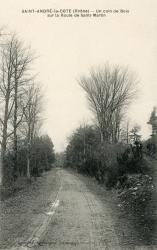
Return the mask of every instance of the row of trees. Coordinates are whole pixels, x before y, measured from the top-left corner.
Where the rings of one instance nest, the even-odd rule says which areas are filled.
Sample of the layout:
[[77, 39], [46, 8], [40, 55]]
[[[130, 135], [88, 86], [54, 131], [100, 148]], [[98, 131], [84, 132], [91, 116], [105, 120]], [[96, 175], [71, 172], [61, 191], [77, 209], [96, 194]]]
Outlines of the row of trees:
[[[25, 151], [26, 171], [27, 178], [30, 179], [31, 175], [31, 170], [32, 152], [38, 148], [36, 148], [38, 140], [44, 144], [48, 141], [49, 146], [51, 143], [49, 138], [41, 138], [38, 136], [42, 121], [42, 97], [40, 87], [36, 80], [33, 70], [33, 64], [36, 57], [29, 46], [25, 46], [24, 42], [21, 41], [16, 34], [4, 34], [2, 31], [1, 35], [0, 58], [0, 139], [1, 148], [0, 167], [1, 172], [0, 174], [2, 187], [6, 184], [6, 180], [8, 176], [8, 171], [6, 171], [8, 163], [8, 155], [11, 155], [12, 161], [12, 174], [15, 181], [20, 172], [19, 160], [21, 156], [21, 152]], [[53, 146], [51, 145], [52, 154], [53, 152]]]

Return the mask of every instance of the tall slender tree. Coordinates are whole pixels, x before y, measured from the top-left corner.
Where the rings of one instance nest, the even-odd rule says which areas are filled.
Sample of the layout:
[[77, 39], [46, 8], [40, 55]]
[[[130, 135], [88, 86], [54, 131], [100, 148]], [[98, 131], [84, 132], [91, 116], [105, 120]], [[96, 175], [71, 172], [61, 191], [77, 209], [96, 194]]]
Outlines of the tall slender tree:
[[41, 100], [42, 98], [39, 87], [35, 86], [35, 84], [31, 84], [25, 94], [25, 98], [24, 103], [25, 101], [24, 116], [24, 122], [22, 125], [22, 126], [26, 133], [26, 137], [27, 155], [27, 177], [29, 181], [31, 176], [30, 173], [30, 151], [33, 141], [34, 138], [37, 134], [42, 120], [40, 115], [41, 113], [42, 108], [41, 107]]
[[17, 142], [17, 129], [19, 125], [23, 118], [23, 111], [24, 107], [23, 106], [21, 110], [21, 97], [24, 93], [24, 89], [26, 88], [30, 81], [30, 78], [32, 78], [32, 76], [28, 75], [30, 65], [34, 58], [29, 48], [24, 46], [22, 42], [18, 40], [18, 39], [15, 34], [14, 36], [13, 34], [14, 44], [14, 48], [13, 46], [14, 54], [13, 62], [14, 72], [14, 77], [13, 75], [14, 81], [14, 91], [13, 95], [14, 103], [14, 109], [13, 114], [14, 112], [13, 119], [13, 133], [14, 137], [13, 141], [14, 147], [13, 145], [14, 155], [14, 173], [15, 179], [17, 176], [17, 147], [18, 149]]
[[10, 34], [4, 41], [3, 46], [1, 51], [0, 74], [0, 96], [1, 112], [0, 116], [1, 130], [1, 165], [0, 163], [1, 171], [1, 182], [3, 186], [5, 182], [5, 158], [7, 146], [8, 139], [13, 135], [13, 145], [14, 157], [13, 161], [15, 178], [17, 174], [17, 129], [22, 121], [23, 117], [23, 108], [21, 108], [21, 102], [22, 98], [21, 97], [24, 93], [26, 88], [29, 83], [32, 76], [29, 71], [30, 69], [30, 65], [33, 59], [33, 55], [30, 51], [29, 47], [25, 47], [21, 41], [17, 37], [15, 34]]
[[5, 174], [4, 170], [5, 158], [7, 144], [8, 134], [8, 123], [13, 107], [14, 103], [11, 97], [12, 97], [12, 92], [14, 87], [13, 80], [14, 70], [12, 62], [13, 60], [13, 39], [12, 39], [7, 42], [6, 43], [2, 50], [1, 55], [1, 65], [0, 70], [1, 70], [0, 74], [1, 80], [0, 85], [1, 103], [2, 117], [0, 120], [2, 129], [2, 133], [1, 138], [2, 136], [1, 143], [1, 165], [0, 163], [1, 171], [1, 181], [2, 187], [5, 183]]

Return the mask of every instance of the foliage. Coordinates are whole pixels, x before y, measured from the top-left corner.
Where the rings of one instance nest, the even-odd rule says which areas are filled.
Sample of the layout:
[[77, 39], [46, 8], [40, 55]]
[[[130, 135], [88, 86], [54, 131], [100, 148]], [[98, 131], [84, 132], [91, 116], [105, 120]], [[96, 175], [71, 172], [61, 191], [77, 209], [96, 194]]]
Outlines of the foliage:
[[[46, 135], [45, 136], [37, 137], [34, 138], [32, 144], [31, 143], [30, 158], [30, 170], [31, 176], [35, 177], [40, 176], [43, 171], [47, 171], [51, 169], [53, 164], [55, 160], [54, 147], [52, 142], [50, 138]], [[19, 142], [18, 146], [18, 150], [17, 157], [18, 155], [17, 162], [17, 172], [18, 170], [17, 176], [26, 176], [27, 172], [27, 148], [26, 141], [24, 140]], [[14, 156], [13, 151], [11, 150], [7, 153], [5, 163], [5, 169], [8, 183], [13, 181], [14, 174], [14, 170], [12, 160]]]
[[151, 176], [143, 174], [132, 174], [127, 176], [127, 178], [124, 183], [124, 187], [120, 190], [119, 195], [120, 202], [119, 206], [123, 209], [125, 209], [129, 214], [133, 216], [135, 223], [136, 229], [141, 231], [141, 234], [148, 238], [147, 239], [147, 240], [151, 240], [152, 235], [157, 232], [156, 231], [156, 190], [153, 183], [153, 179]]
[[83, 172], [87, 174], [93, 175], [93, 164], [89, 164], [94, 160], [93, 158], [93, 154], [95, 151], [95, 147], [96, 149], [99, 139], [99, 135], [97, 130], [96, 130], [91, 126], [87, 126], [87, 125], [83, 127], [81, 125], [73, 134], [69, 139], [69, 143], [66, 150], [66, 155], [65, 166], [68, 166], [76, 168], [79, 171]]
[[130, 140], [131, 141], [134, 143], [137, 141], [140, 141], [141, 137], [141, 135], [139, 133], [141, 129], [139, 125], [136, 124], [131, 130], [129, 134]]
[[150, 120], [149, 118], [148, 125], [149, 123], [152, 127], [152, 135], [157, 135], [157, 111], [156, 107], [154, 107], [152, 113], [151, 111]]
[[128, 145], [120, 143], [115, 144], [105, 143], [100, 143], [99, 139], [99, 131], [95, 127], [91, 126], [84, 126], [77, 129], [69, 139], [69, 143], [66, 150], [66, 156], [65, 165], [74, 168], [83, 173], [91, 176], [96, 178], [100, 183], [105, 183], [107, 187], [113, 187], [118, 181], [122, 184], [127, 174], [131, 174], [135, 173], [144, 174], [150, 173], [149, 165], [145, 157], [143, 157], [143, 146], [139, 141], [135, 141], [133, 145]]
[[118, 169], [117, 158], [117, 154], [121, 154], [125, 147], [125, 145], [119, 143], [119, 144], [100, 143], [100, 139], [99, 132], [96, 127], [90, 126], [86, 126], [84, 127], [79, 127], [73, 134], [69, 139], [69, 143], [66, 150], [66, 160], [65, 165], [76, 169], [86, 174], [96, 178], [101, 183], [105, 182], [107, 186], [112, 186], [117, 181]]
[[65, 156], [66, 158], [65, 153], [66, 152], [58, 152], [60, 153], [56, 153], [55, 156], [55, 166], [58, 167], [64, 167], [65, 161]]
[[142, 146], [141, 142], [135, 141], [134, 145], [130, 145], [130, 147], [127, 147], [125, 151], [121, 154], [118, 155], [117, 158], [118, 163], [119, 167], [119, 175], [121, 176], [125, 174], [132, 173], [145, 173], [143, 172], [147, 171], [147, 166], [145, 161], [143, 157]]

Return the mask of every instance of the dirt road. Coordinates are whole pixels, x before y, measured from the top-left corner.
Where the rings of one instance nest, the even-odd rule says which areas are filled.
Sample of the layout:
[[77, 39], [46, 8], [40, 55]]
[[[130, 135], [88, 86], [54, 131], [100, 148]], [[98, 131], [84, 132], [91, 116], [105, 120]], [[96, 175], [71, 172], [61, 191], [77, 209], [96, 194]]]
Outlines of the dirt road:
[[[132, 244], [138, 241], [139, 236], [126, 224], [124, 218], [118, 219], [124, 215], [118, 213], [118, 206], [112, 202], [113, 199], [112, 192], [104, 190], [95, 181], [90, 178], [84, 177], [68, 170], [60, 169], [55, 169], [45, 175], [35, 192], [33, 187], [30, 194], [27, 192], [28, 197], [24, 197], [23, 204], [26, 208], [25, 211], [14, 210], [14, 214], [8, 214], [5, 219], [5, 223], [13, 223], [10, 232], [7, 226], [3, 225], [3, 233], [5, 237], [1, 237], [2, 241], [9, 242], [0, 245], [0, 249], [21, 250], [26, 250], [30, 249], [35, 250], [48, 250], [52, 249], [57, 250], [98, 250], [141, 249], [157, 249], [150, 246]], [[14, 224], [13, 217], [19, 216], [19, 221], [16, 217], [16, 230], [13, 230], [15, 225]], [[34, 196], [33, 200], [28, 198], [34, 191]], [[16, 198], [18, 205], [21, 198]], [[20, 218], [21, 211], [24, 211]]]
[[73, 174], [68, 172], [64, 170], [60, 170], [61, 189], [60, 189], [58, 197], [59, 203], [52, 220], [48, 226], [46, 234], [40, 238], [38, 249], [59, 249], [57, 250], [66, 249], [79, 249], [83, 250], [110, 249], [120, 249], [117, 237], [114, 231], [113, 222], [110, 216], [109, 208], [103, 205], [101, 201], [87, 188], [86, 184]]

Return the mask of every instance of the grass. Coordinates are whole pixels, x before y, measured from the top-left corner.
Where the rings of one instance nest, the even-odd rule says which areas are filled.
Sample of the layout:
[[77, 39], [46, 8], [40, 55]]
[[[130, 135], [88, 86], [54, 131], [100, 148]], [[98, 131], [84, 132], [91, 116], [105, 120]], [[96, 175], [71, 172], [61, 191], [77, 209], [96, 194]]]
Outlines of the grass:
[[17, 185], [18, 183], [17, 190], [15, 184], [15, 190], [13, 194], [8, 196], [5, 200], [1, 201], [0, 206], [0, 248], [4, 249], [13, 245], [17, 245], [21, 242], [25, 242], [32, 232], [32, 230], [40, 224], [42, 220], [42, 215], [44, 211], [48, 206], [51, 201], [50, 194], [55, 196], [58, 185], [56, 176], [57, 176], [57, 169], [52, 169], [51, 171], [44, 173], [42, 177], [38, 177], [36, 181], [34, 180], [29, 184], [25, 179], [18, 180]]

